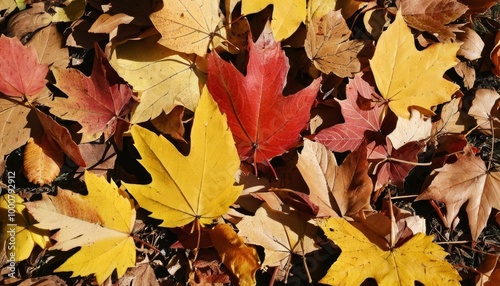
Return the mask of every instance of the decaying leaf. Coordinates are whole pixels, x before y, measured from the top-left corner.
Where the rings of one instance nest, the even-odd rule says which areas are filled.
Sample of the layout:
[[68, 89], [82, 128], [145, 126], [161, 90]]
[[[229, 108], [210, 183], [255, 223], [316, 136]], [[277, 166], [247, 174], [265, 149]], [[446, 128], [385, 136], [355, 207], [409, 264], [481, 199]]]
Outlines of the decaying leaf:
[[226, 267], [239, 279], [239, 285], [246, 286], [256, 285], [255, 275], [260, 266], [259, 258], [256, 250], [252, 247], [246, 246], [242, 238], [227, 224], [219, 224], [214, 227], [210, 233], [213, 244]]
[[382, 95], [388, 102], [389, 107], [397, 116], [410, 119], [410, 107], [418, 108], [422, 114], [430, 116], [434, 115], [431, 107], [451, 100], [451, 95], [460, 88], [457, 85], [447, 80], [442, 78], [443, 73], [458, 62], [456, 55], [460, 45], [455, 43], [437, 43], [421, 51], [417, 50], [414, 43], [414, 38], [405, 22], [399, 10], [395, 20], [380, 37], [376, 47], [374, 55], [370, 62], [377, 86]]
[[455, 269], [444, 259], [448, 254], [438, 245], [432, 242], [433, 236], [427, 236], [420, 232], [400, 246], [385, 251], [372, 242], [361, 232], [344, 219], [338, 218], [331, 218], [324, 221], [320, 221], [320, 225], [326, 235], [330, 239], [343, 250], [340, 256], [320, 282], [331, 285], [360, 285], [366, 278], [374, 278], [379, 285], [413, 285], [417, 281], [427, 285], [459, 285], [460, 277]]
[[88, 195], [84, 196], [64, 189], [59, 189], [56, 196], [42, 194], [42, 199], [34, 202], [29, 202], [25, 204], [30, 214], [39, 222], [36, 226], [44, 229], [59, 230], [52, 238], [58, 242], [49, 249], [67, 251], [76, 247], [82, 248], [54, 271], [72, 271], [72, 277], [94, 274], [99, 285], [116, 269], [118, 277], [123, 276], [128, 267], [134, 267], [136, 258], [134, 240], [131, 235], [136, 214], [133, 202], [129, 197], [127, 193], [119, 189], [112, 180], [109, 184], [105, 178], [86, 172], [86, 182]]
[[183, 155], [166, 139], [136, 125], [132, 126], [132, 136], [136, 147], [142, 159], [138, 160], [150, 174], [152, 178], [152, 183], [145, 185], [123, 183], [138, 202], [140, 206], [152, 212], [151, 216], [162, 220], [161, 227], [172, 227], [183, 226], [195, 220], [199, 220], [203, 224], [210, 224], [215, 219], [224, 214], [241, 193], [242, 186], [233, 186], [235, 175], [240, 163], [231, 133], [228, 128], [226, 121], [226, 116], [222, 115], [208, 92], [205, 88], [195, 115], [191, 135], [191, 150], [187, 157]]
[[472, 235], [472, 239], [476, 241], [487, 222], [490, 214], [493, 208], [500, 209], [500, 172], [488, 170], [484, 161], [473, 152], [469, 144], [464, 149], [464, 154], [456, 154], [456, 160], [454, 163], [446, 164], [442, 167], [434, 171], [435, 176], [428, 188], [424, 190], [417, 200], [434, 200], [446, 203], [446, 221], [444, 222], [447, 227], [451, 226], [461, 207], [467, 202], [466, 210], [468, 215], [470, 230]]

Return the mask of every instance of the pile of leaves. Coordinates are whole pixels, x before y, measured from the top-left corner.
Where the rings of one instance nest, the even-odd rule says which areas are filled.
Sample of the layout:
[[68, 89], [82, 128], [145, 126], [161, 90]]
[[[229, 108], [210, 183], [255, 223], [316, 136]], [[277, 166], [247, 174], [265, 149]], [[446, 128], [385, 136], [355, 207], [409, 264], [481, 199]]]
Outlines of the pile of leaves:
[[366, 283], [385, 285], [497, 285], [500, 281], [500, 162], [498, 136], [500, 125], [500, 6], [496, 0], [290, 0], [179, 0], [151, 1], [113, 0], [24, 1], [2, 0], [0, 4], [0, 170], [2, 174], [1, 219], [1, 272], [4, 285], [150, 285], [307, 285], [355, 285]]

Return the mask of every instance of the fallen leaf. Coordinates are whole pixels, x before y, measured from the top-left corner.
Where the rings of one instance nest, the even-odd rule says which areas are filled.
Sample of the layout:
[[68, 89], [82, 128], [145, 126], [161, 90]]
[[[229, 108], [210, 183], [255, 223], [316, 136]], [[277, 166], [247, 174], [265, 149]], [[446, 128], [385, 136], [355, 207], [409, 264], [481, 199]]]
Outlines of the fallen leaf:
[[255, 275], [260, 266], [259, 258], [256, 250], [252, 247], [246, 246], [242, 238], [227, 224], [219, 224], [214, 227], [210, 233], [210, 236], [215, 247], [224, 264], [239, 280], [239, 285], [244, 286], [256, 285], [256, 280]]
[[44, 64], [40, 64], [37, 55], [36, 51], [33, 47], [23, 46], [21, 42], [16, 38], [9, 38], [3, 35], [0, 38], [0, 51], [4, 54], [0, 58], [0, 70], [2, 70], [0, 77], [0, 92], [13, 97], [25, 97], [31, 101], [35, 99], [35, 95], [39, 93], [45, 86], [46, 82], [45, 77], [48, 72], [48, 67]]
[[461, 33], [457, 33], [457, 37], [462, 43], [459, 50], [458, 49], [457, 55], [463, 56], [469, 60], [476, 60], [481, 58], [481, 54], [485, 45], [479, 34], [472, 29], [468, 27], [464, 27], [461, 29], [465, 32]]
[[319, 206], [318, 216], [350, 216], [369, 206], [373, 185], [368, 175], [368, 163], [366, 160], [366, 145], [362, 144], [359, 148], [350, 153], [344, 160], [342, 164], [338, 167], [333, 153], [321, 144], [307, 140], [304, 143], [304, 147], [298, 159], [297, 166], [309, 188], [311, 201]]
[[359, 60], [358, 55], [365, 43], [359, 40], [349, 40], [351, 32], [344, 19], [340, 11], [331, 11], [327, 14], [318, 20], [313, 19], [308, 27], [306, 40], [304, 45], [307, 55], [317, 69], [328, 75], [331, 72], [340, 77], [350, 77], [361, 70], [361, 64]]
[[66, 68], [69, 64], [69, 54], [68, 49], [60, 44], [63, 42], [63, 35], [57, 31], [56, 23], [44, 28], [36, 33], [27, 44], [27, 46], [31, 46], [35, 48], [39, 59], [41, 63], [49, 66], [61, 68]]
[[103, 33], [110, 34], [122, 24], [128, 24], [134, 20], [134, 17], [128, 15], [123, 13], [120, 13], [112, 15], [108, 14], [103, 14], [99, 16], [95, 22], [94, 22], [89, 30], [89, 33]]
[[498, 31], [496, 36], [495, 39], [495, 45], [490, 54], [490, 58], [493, 64], [493, 66], [491, 69], [492, 72], [498, 77], [500, 77], [500, 31]]
[[241, 73], [231, 64], [221, 59], [217, 53], [210, 53], [208, 61], [208, 68], [209, 72], [207, 85], [215, 100], [219, 104], [221, 111], [227, 114], [228, 122], [234, 137], [240, 158], [254, 163], [267, 162], [272, 158], [282, 154], [298, 143], [300, 131], [306, 127], [310, 116], [310, 109], [316, 97], [319, 87], [320, 79], [315, 80], [307, 87], [292, 95], [284, 97], [282, 92], [289, 67], [284, 53], [272, 37], [263, 33], [255, 44], [249, 39], [249, 57], [246, 76]]
[[375, 190], [379, 190], [387, 184], [393, 184], [403, 189], [405, 179], [408, 174], [414, 167], [414, 163], [418, 162], [417, 154], [422, 150], [423, 146], [417, 142], [410, 142], [397, 149], [393, 148], [391, 141], [388, 137], [386, 140], [386, 144], [382, 145], [369, 144], [368, 159], [370, 163], [370, 170], [372, 175], [376, 175]]
[[454, 21], [461, 16], [467, 11], [468, 7], [455, 0], [399, 0], [399, 8], [405, 20], [408, 25], [421, 31], [426, 31], [436, 35], [440, 39], [446, 42], [448, 42], [455, 39], [456, 37], [452, 30], [445, 25]]
[[0, 95], [0, 130], [2, 130], [2, 136], [0, 136], [0, 157], [3, 158], [3, 156], [10, 153], [25, 144], [30, 137], [30, 128], [27, 128], [28, 122], [31, 122], [34, 115], [31, 108], [25, 106], [19, 101], [8, 100], [4, 95]]
[[259, 12], [269, 5], [273, 5], [273, 11], [271, 23], [271, 27], [274, 38], [277, 41], [281, 41], [291, 36], [296, 31], [299, 26], [306, 18], [306, 0], [293, 0], [289, 2], [276, 0], [242, 0], [241, 13], [247, 15]]
[[469, 225], [473, 240], [476, 241], [486, 224], [493, 207], [500, 210], [500, 202], [498, 190], [500, 189], [500, 173], [495, 171], [488, 170], [484, 161], [473, 153], [470, 144], [464, 148], [464, 154], [456, 154], [456, 161], [433, 171], [434, 177], [430, 185], [418, 196], [416, 200], [435, 200], [445, 203], [446, 207], [446, 218], [445, 225], [450, 228], [461, 207], [467, 202], [466, 210], [468, 215]]
[[209, 45], [217, 30], [218, 24], [222, 21], [219, 15], [219, 1], [207, 0], [173, 0], [164, 4], [161, 10], [151, 14], [150, 18], [156, 28], [163, 37], [158, 42], [168, 48], [187, 54], [194, 53], [202, 57], [206, 55]]
[[[49, 239], [50, 231], [41, 229], [35, 225], [36, 222], [33, 218], [27, 211], [24, 205], [24, 200], [17, 194], [5, 194], [0, 197], [0, 215], [5, 218], [4, 222], [6, 222], [8, 218], [14, 218], [13, 224], [2, 223], [2, 231], [0, 235], [0, 252], [4, 247], [10, 257], [14, 256], [16, 262], [28, 259], [35, 245], [37, 245], [43, 249], [52, 246]], [[10, 184], [13, 182], [5, 181]], [[14, 236], [14, 240], [10, 239]]]
[[257, 211], [254, 216], [245, 216], [237, 225], [240, 236], [245, 238], [248, 243], [264, 246], [265, 258], [261, 265], [270, 267], [277, 266], [284, 270], [289, 268], [291, 261], [291, 257], [293, 253], [303, 256], [307, 253], [315, 250], [319, 247], [313, 242], [317, 234], [318, 228], [310, 223], [297, 211], [291, 211], [287, 213], [282, 212], [271, 209], [265, 202]]
[[226, 122], [226, 116], [221, 114], [207, 90], [205, 88], [195, 115], [191, 135], [191, 151], [187, 157], [183, 155], [166, 139], [136, 125], [132, 126], [132, 135], [137, 149], [142, 159], [138, 160], [150, 174], [153, 181], [147, 185], [123, 183], [138, 202], [140, 206], [152, 212], [151, 217], [162, 220], [161, 227], [175, 227], [185, 225], [195, 220], [199, 220], [203, 224], [211, 224], [214, 220], [228, 211], [230, 205], [235, 202], [242, 190], [242, 186], [233, 186], [235, 174], [240, 164], [234, 142]]
[[438, 120], [433, 123], [431, 135], [434, 136], [442, 134], [444, 135], [450, 133], [461, 133], [466, 130], [465, 125], [461, 116], [460, 111], [462, 103], [462, 98], [454, 98], [449, 102], [444, 104], [443, 106]]
[[64, 2], [64, 7], [53, 7], [55, 14], [52, 15], [52, 22], [69, 22], [74, 21], [81, 18], [85, 12], [86, 0], [70, 0]]
[[60, 174], [60, 169], [64, 161], [64, 156], [57, 146], [54, 146], [52, 141], [46, 136], [41, 136], [41, 138], [36, 141], [32, 138], [29, 139], [24, 150], [23, 157], [23, 166], [24, 174], [30, 183], [41, 185], [49, 184]]
[[317, 20], [321, 18], [327, 14], [332, 10], [336, 11], [340, 10], [344, 19], [348, 19], [358, 10], [363, 6], [366, 5], [364, 1], [350, 0], [309, 0], [307, 8], [307, 17], [309, 21], [313, 20]]
[[464, 87], [468, 90], [472, 88], [474, 86], [476, 79], [476, 72], [474, 68], [470, 66], [465, 62], [459, 62], [454, 68], [454, 69], [459, 76], [463, 79], [463, 83]]
[[[130, 119], [132, 123], [137, 123], [146, 121], [158, 117], [163, 110], [167, 115], [175, 106], [180, 105], [190, 110], [194, 111], [198, 103], [200, 95], [200, 88], [204, 83], [205, 77], [196, 66], [195, 61], [195, 57], [190, 55], [179, 55], [155, 42], [155, 38], [148, 38], [138, 41], [130, 41], [118, 46], [111, 57], [110, 63], [116, 69], [117, 73], [132, 85], [134, 89], [139, 92], [140, 96], [139, 104], [134, 109]], [[139, 49], [141, 53], [137, 52]]]
[[155, 273], [153, 269], [149, 263], [143, 263], [133, 268], [129, 268], [125, 274], [117, 281], [119, 286], [145, 285], [150, 286], [158, 286], [160, 285], [157, 280]]
[[[344, 219], [340, 218], [331, 218], [318, 222], [326, 235], [330, 239], [342, 249], [342, 253], [327, 273], [319, 282], [331, 285], [359, 285], [368, 278], [374, 278], [379, 285], [413, 285], [417, 281], [426, 285], [459, 285], [460, 277], [454, 267], [445, 260], [447, 254], [442, 247], [432, 242], [433, 236], [427, 236], [420, 232], [400, 246], [385, 251], [372, 242], [361, 232]], [[359, 268], [364, 270], [359, 272]]]
[[487, 254], [477, 269], [478, 272], [475, 281], [477, 286], [492, 286], [500, 283], [500, 269], [499, 256], [495, 255]]
[[493, 90], [485, 89], [478, 89], [475, 94], [475, 97], [469, 110], [469, 115], [475, 118], [480, 131], [488, 135], [492, 136], [493, 129], [498, 130], [500, 129], [500, 123], [498, 120], [494, 120], [494, 118], [500, 118], [500, 107], [497, 103], [500, 98], [500, 94]]
[[9, 20], [6, 28], [4, 32], [6, 36], [11, 37], [16, 37], [19, 39], [24, 39], [39, 30], [51, 24], [52, 18], [50, 14], [45, 11], [45, 3], [32, 3], [31, 8], [20, 11], [12, 16]]
[[392, 145], [394, 149], [398, 149], [407, 143], [427, 139], [430, 137], [431, 131], [432, 126], [431, 119], [421, 115], [417, 109], [411, 109], [411, 116], [409, 120], [405, 118], [399, 117], [397, 121], [396, 128], [387, 136], [391, 141]]
[[88, 171], [85, 175], [88, 195], [84, 196], [70, 191], [59, 188], [56, 196], [51, 196], [44, 193], [41, 200], [25, 203], [27, 209], [39, 223], [34, 225], [43, 229], [60, 229], [51, 237], [58, 242], [49, 249], [67, 251], [76, 247], [82, 248], [69, 258], [54, 271], [58, 272], [71, 271], [73, 277], [94, 274], [98, 284], [102, 284], [116, 269], [118, 278], [124, 275], [128, 267], [135, 267], [135, 244], [131, 234], [136, 215], [134, 205], [127, 193], [119, 189], [112, 180], [109, 184], [104, 177], [97, 177]]
[[184, 113], [184, 107], [180, 106], [175, 106], [169, 114], [162, 113], [157, 117], [150, 122], [156, 127], [161, 133], [171, 135], [175, 139], [179, 140], [186, 143], [183, 137], [185, 129], [182, 120]]
[[480, 14], [484, 12], [490, 8], [492, 6], [498, 2], [498, 0], [458, 0], [459, 2], [468, 6], [468, 10], [466, 12], [467, 16], [469, 14]]
[[356, 75], [354, 79], [350, 79], [346, 89], [346, 100], [337, 100], [341, 106], [341, 110], [345, 123], [335, 125], [331, 127], [322, 130], [313, 138], [318, 142], [323, 144], [333, 151], [338, 152], [343, 152], [353, 150], [359, 147], [362, 142], [366, 140], [369, 142], [379, 138], [382, 127], [383, 106], [377, 104], [370, 108], [361, 108], [358, 104], [358, 99], [363, 98], [372, 99], [372, 94], [376, 94], [374, 87], [370, 86], [369, 83], [363, 80], [360, 75]]
[[54, 85], [66, 94], [69, 98], [58, 97], [51, 103], [49, 103], [51, 113], [63, 119], [76, 121], [83, 127], [80, 131], [87, 140], [83, 139], [82, 142], [88, 142], [104, 133], [105, 141], [112, 136], [121, 124], [125, 124], [123, 117], [128, 114], [135, 99], [131, 89], [118, 75], [110, 65], [104, 54], [96, 43], [95, 48], [96, 53], [92, 73], [89, 78], [77, 69], [63, 69], [55, 68], [52, 70], [57, 83]]
[[414, 38], [399, 11], [394, 22], [389, 27], [380, 37], [376, 47], [374, 57], [369, 61], [378, 89], [383, 97], [388, 101], [389, 108], [400, 117], [410, 119], [410, 107], [418, 108], [422, 114], [430, 116], [434, 115], [431, 107], [451, 100], [451, 95], [460, 88], [457, 85], [442, 78], [442, 74], [457, 63], [456, 53], [461, 45], [454, 43], [437, 43], [421, 51], [417, 50], [414, 43]]

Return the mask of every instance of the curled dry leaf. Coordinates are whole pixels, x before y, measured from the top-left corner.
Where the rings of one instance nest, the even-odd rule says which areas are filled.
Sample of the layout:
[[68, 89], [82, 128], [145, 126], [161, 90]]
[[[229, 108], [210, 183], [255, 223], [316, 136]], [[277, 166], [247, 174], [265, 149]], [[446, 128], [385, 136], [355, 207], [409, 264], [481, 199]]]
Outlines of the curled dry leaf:
[[57, 176], [63, 163], [64, 158], [63, 154], [58, 147], [54, 145], [52, 140], [46, 136], [41, 136], [41, 138], [36, 141], [32, 138], [30, 138], [24, 150], [23, 159], [23, 166], [24, 174], [30, 183], [41, 185], [50, 184]]
[[[381, 36], [376, 47], [374, 57], [369, 61], [378, 88], [383, 98], [387, 100], [389, 108], [398, 116], [409, 119], [411, 114], [409, 108], [413, 106], [419, 109], [422, 114], [430, 116], [434, 115], [431, 107], [451, 100], [451, 95], [458, 90], [459, 86], [441, 77], [444, 72], [459, 62], [455, 55], [460, 45], [456, 43], [440, 43], [434, 44], [422, 51], [417, 50], [414, 43], [414, 38], [409, 28], [406, 24], [399, 10], [395, 20]], [[435, 84], [427, 84], [431, 81]]]
[[175, 139], [179, 140], [185, 143], [188, 143], [183, 139], [185, 129], [182, 120], [184, 113], [184, 106], [175, 106], [167, 115], [163, 112], [157, 117], [150, 122], [156, 127], [161, 133], [171, 135]]
[[495, 45], [490, 54], [490, 58], [493, 64], [493, 66], [491, 69], [494, 74], [499, 77], [500, 77], [500, 31], [498, 31], [496, 36], [495, 39]]
[[500, 98], [499, 94], [493, 90], [485, 89], [478, 89], [476, 92], [475, 97], [469, 110], [469, 115], [475, 118], [479, 126], [479, 130], [486, 134], [491, 136], [493, 131], [492, 128], [496, 130], [500, 129], [500, 122], [492, 118], [500, 118], [500, 107], [497, 103]]
[[457, 55], [463, 56], [469, 60], [475, 60], [480, 58], [485, 44], [479, 35], [472, 29], [468, 27], [464, 27], [461, 29], [465, 32], [461, 33], [457, 33], [457, 37], [462, 43], [459, 50], [458, 49]]
[[243, 239], [227, 224], [219, 224], [214, 227], [210, 233], [213, 244], [226, 267], [239, 279], [239, 285], [246, 286], [256, 285], [256, 280], [255, 275], [260, 266], [259, 257], [255, 248], [246, 246]]
[[444, 222], [447, 227], [451, 226], [459, 211], [462, 206], [467, 203], [466, 209], [469, 221], [469, 225], [473, 240], [476, 241], [482, 231], [486, 225], [491, 212], [493, 208], [500, 210], [500, 172], [489, 170], [483, 160], [474, 154], [470, 145], [467, 145], [464, 149], [464, 154], [456, 154], [456, 162], [446, 165], [433, 171], [435, 175], [429, 186], [418, 196], [416, 200], [435, 200], [445, 203], [446, 207], [446, 221]]
[[308, 57], [313, 62], [314, 66], [327, 75], [331, 72], [340, 77], [350, 77], [361, 70], [361, 64], [358, 57], [360, 50], [364, 47], [365, 43], [359, 40], [349, 40], [351, 33], [340, 11], [331, 11], [318, 20], [313, 19], [309, 26], [304, 46]]

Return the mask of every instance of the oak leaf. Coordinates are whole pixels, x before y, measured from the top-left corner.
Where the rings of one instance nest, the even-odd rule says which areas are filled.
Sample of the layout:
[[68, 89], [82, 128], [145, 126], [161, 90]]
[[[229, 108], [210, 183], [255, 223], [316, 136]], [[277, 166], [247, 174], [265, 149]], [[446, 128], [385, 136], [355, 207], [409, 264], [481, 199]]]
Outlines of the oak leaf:
[[48, 72], [48, 67], [44, 64], [40, 64], [35, 49], [32, 47], [23, 46], [19, 39], [15, 38], [9, 38], [3, 35], [0, 38], [0, 48], [2, 55], [0, 58], [0, 69], [2, 72], [0, 75], [0, 92], [13, 97], [20, 97], [24, 96], [31, 101], [36, 94], [42, 90], [46, 83], [45, 77]]
[[130, 119], [132, 123], [142, 122], [158, 117], [163, 110], [167, 115], [175, 106], [180, 105], [190, 110], [194, 111], [198, 103], [200, 95], [200, 87], [204, 84], [205, 76], [195, 65], [195, 57], [191, 55], [180, 55], [156, 43], [154, 38], [147, 38], [137, 41], [132, 41], [119, 45], [111, 56], [110, 63], [120, 76], [133, 86], [134, 90], [138, 91], [140, 96], [139, 104], [133, 110]]
[[255, 275], [260, 266], [259, 257], [255, 248], [245, 245], [244, 240], [227, 224], [219, 224], [214, 227], [210, 233], [210, 236], [214, 246], [219, 254], [224, 264], [239, 280], [239, 285], [245, 286], [256, 285], [256, 280]]
[[278, 266], [283, 270], [291, 266], [291, 257], [294, 253], [302, 256], [318, 248], [314, 242], [318, 228], [305, 220], [303, 215], [296, 211], [291, 211], [287, 213], [275, 210], [273, 210], [266, 202], [256, 211], [255, 216], [245, 216], [237, 225], [239, 231], [239, 235], [245, 238], [247, 242], [264, 247], [265, 256], [262, 266]]
[[84, 196], [64, 189], [58, 189], [57, 196], [51, 196], [44, 193], [41, 200], [25, 203], [28, 210], [39, 223], [34, 225], [43, 229], [60, 230], [51, 237], [58, 242], [49, 249], [67, 251], [78, 246], [82, 248], [55, 270], [57, 272], [72, 271], [72, 277], [94, 274], [98, 284], [102, 284], [112, 273], [116, 269], [118, 277], [123, 276], [128, 267], [134, 267], [136, 258], [134, 240], [131, 236], [136, 214], [133, 202], [129, 197], [127, 193], [119, 189], [112, 180], [109, 184], [104, 177], [97, 177], [88, 171], [85, 175], [88, 195]]
[[[4, 218], [12, 218], [15, 220], [10, 222], [15, 222], [15, 224], [2, 223], [3, 227], [0, 236], [0, 251], [5, 248], [8, 253], [14, 254], [15, 260], [17, 262], [27, 259], [30, 255], [36, 244], [43, 249], [49, 247], [51, 244], [49, 239], [50, 231], [35, 226], [36, 221], [34, 219], [28, 212], [24, 204], [24, 200], [17, 194], [5, 194], [0, 197], [0, 214]], [[11, 238], [12, 234], [15, 234], [15, 239], [13, 244]], [[14, 210], [14, 216], [11, 216], [11, 210]]]
[[279, 44], [271, 37], [263, 32], [255, 44], [249, 39], [249, 57], [246, 77], [231, 64], [225, 61], [216, 53], [210, 53], [208, 61], [208, 67], [209, 73], [207, 83], [208, 88], [222, 111], [227, 114], [228, 122], [236, 144], [240, 158], [254, 163], [267, 162], [272, 158], [282, 154], [297, 144], [301, 130], [305, 128], [310, 116], [310, 110], [319, 89], [320, 79], [315, 80], [307, 87], [292, 95], [285, 97], [282, 94], [289, 68], [288, 61]]
[[338, 166], [333, 153], [320, 143], [305, 140], [303, 149], [298, 158], [297, 167], [302, 175], [308, 186], [310, 192], [309, 196], [312, 202], [316, 203], [319, 207], [319, 211], [317, 216], [337, 216], [352, 215], [369, 206], [373, 185], [368, 175], [368, 163], [366, 159], [366, 145], [362, 144], [359, 148], [355, 150], [346, 157], [342, 164]]
[[120, 130], [124, 124], [129, 124], [122, 118], [130, 112], [131, 106], [136, 100], [131, 89], [118, 75], [110, 65], [103, 51], [95, 44], [96, 55], [95, 55], [92, 73], [90, 77], [85, 76], [83, 73], [75, 69], [64, 69], [54, 68], [53, 71], [56, 82], [55, 86], [66, 94], [69, 98], [57, 97], [50, 105], [50, 112], [55, 115], [64, 119], [76, 121], [82, 126], [81, 132], [84, 136], [83, 142], [90, 141], [104, 133], [105, 140], [114, 135], [116, 130]]
[[374, 278], [379, 285], [413, 285], [417, 281], [426, 285], [459, 285], [460, 277], [454, 268], [445, 259], [447, 254], [442, 247], [432, 242], [433, 236], [427, 236], [423, 233], [418, 233], [402, 245], [385, 251], [372, 242], [360, 231], [343, 218], [330, 218], [330, 219], [318, 222], [326, 235], [330, 239], [341, 248], [342, 252], [340, 256], [327, 273], [319, 282], [331, 285], [360, 285], [368, 278]]
[[172, 0], [164, 3], [162, 9], [151, 14], [150, 18], [156, 28], [162, 36], [159, 43], [170, 49], [188, 54], [194, 53], [202, 57], [206, 55], [209, 44], [213, 37], [212, 34], [216, 32], [217, 25], [222, 21], [219, 15], [219, 1], [211, 0]]
[[421, 31], [426, 31], [436, 35], [440, 39], [447, 41], [454, 40], [456, 36], [450, 28], [445, 25], [454, 21], [461, 16], [467, 11], [468, 7], [455, 0], [399, 0], [399, 8], [407, 24], [412, 27]]
[[414, 38], [409, 28], [406, 24], [399, 10], [395, 20], [380, 37], [373, 57], [370, 61], [370, 65], [375, 78], [377, 87], [384, 99], [388, 101], [389, 108], [398, 116], [410, 119], [410, 107], [418, 108], [422, 114], [430, 116], [434, 115], [431, 107], [451, 100], [451, 95], [459, 89], [458, 85], [442, 78], [444, 72], [459, 62], [455, 55], [461, 45], [454, 43], [438, 43], [431, 46], [422, 51], [417, 50], [414, 43]]
[[349, 40], [351, 33], [340, 11], [331, 11], [318, 20], [313, 19], [309, 24], [306, 38], [304, 46], [308, 57], [313, 62], [314, 66], [327, 75], [331, 72], [340, 77], [350, 77], [355, 73], [359, 72], [361, 68], [361, 64], [357, 55], [365, 45], [363, 41], [357, 40]]
[[475, 155], [470, 145], [467, 145], [464, 149], [464, 154], [456, 154], [456, 161], [434, 170], [434, 177], [430, 185], [417, 198], [417, 200], [433, 200], [444, 202], [446, 206], [446, 218], [445, 225], [450, 228], [461, 207], [467, 202], [466, 210], [468, 215], [470, 229], [472, 238], [475, 242], [486, 225], [491, 212], [493, 208], [500, 210], [500, 172], [488, 170], [486, 164], [480, 157]]
[[358, 105], [359, 100], [363, 101], [363, 98], [368, 100], [372, 98], [372, 94], [375, 94], [375, 89], [367, 82], [362, 79], [360, 75], [356, 75], [354, 79], [350, 79], [346, 89], [346, 100], [337, 100], [341, 106], [341, 110], [345, 123], [335, 125], [322, 130], [313, 138], [318, 142], [323, 144], [333, 151], [338, 152], [350, 151], [359, 147], [362, 142], [366, 140], [370, 142], [380, 137], [380, 133], [382, 126], [383, 106], [375, 105], [370, 108], [362, 108]]
[[300, 25], [306, 18], [306, 0], [300, 0], [285, 1], [275, 0], [242, 0], [241, 13], [247, 15], [259, 12], [269, 5], [273, 5], [273, 14], [271, 22], [271, 28], [273, 32], [273, 35], [277, 42], [289, 37], [297, 30]]
[[152, 182], [146, 185], [123, 183], [138, 202], [140, 206], [152, 212], [151, 217], [162, 220], [161, 227], [172, 227], [183, 226], [195, 220], [199, 220], [203, 224], [210, 224], [215, 219], [227, 212], [230, 205], [236, 201], [242, 190], [242, 186], [233, 186], [235, 174], [239, 167], [240, 163], [231, 133], [226, 122], [226, 116], [221, 114], [207, 90], [204, 88], [194, 119], [191, 135], [191, 150], [187, 157], [183, 155], [166, 139], [144, 128], [134, 125], [131, 130], [135, 145], [141, 157], [139, 161], [150, 174], [152, 178]]

